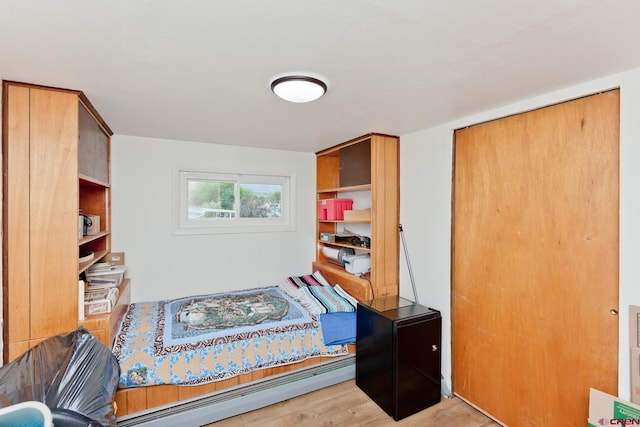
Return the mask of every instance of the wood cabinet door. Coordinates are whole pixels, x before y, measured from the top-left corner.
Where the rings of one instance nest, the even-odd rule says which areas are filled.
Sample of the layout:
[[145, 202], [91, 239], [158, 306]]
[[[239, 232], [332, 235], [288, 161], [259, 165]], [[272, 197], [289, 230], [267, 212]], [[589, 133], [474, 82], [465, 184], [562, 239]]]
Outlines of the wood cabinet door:
[[453, 242], [452, 264], [453, 392], [509, 426], [584, 425], [588, 416], [589, 387], [616, 395], [618, 372], [618, 289], [619, 227], [619, 90], [614, 90], [459, 130], [455, 132]]
[[30, 207], [28, 212], [30, 224], [30, 267], [31, 293], [29, 302], [31, 339], [45, 338], [74, 330], [78, 323], [78, 248], [77, 229], [78, 207], [78, 110], [79, 104], [77, 95], [67, 92], [32, 88], [30, 92], [30, 169], [29, 185]]
[[4, 126], [7, 130], [3, 142], [3, 171], [4, 175], [3, 216], [3, 288], [4, 322], [3, 335], [4, 352], [10, 360], [28, 350], [28, 344], [14, 347], [15, 342], [27, 343], [30, 337], [30, 313], [27, 307], [30, 296], [29, 238], [30, 232], [29, 209], [29, 117], [29, 87], [4, 85]]

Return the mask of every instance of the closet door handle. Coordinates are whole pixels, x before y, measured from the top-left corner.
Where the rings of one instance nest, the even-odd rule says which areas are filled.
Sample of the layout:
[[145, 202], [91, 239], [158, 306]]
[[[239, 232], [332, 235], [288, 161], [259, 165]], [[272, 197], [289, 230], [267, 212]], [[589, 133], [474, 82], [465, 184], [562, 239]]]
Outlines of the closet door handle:
[[611, 308], [613, 309], [610, 309], [610, 314], [616, 316], [618, 315], [618, 310], [615, 309], [615, 308]]

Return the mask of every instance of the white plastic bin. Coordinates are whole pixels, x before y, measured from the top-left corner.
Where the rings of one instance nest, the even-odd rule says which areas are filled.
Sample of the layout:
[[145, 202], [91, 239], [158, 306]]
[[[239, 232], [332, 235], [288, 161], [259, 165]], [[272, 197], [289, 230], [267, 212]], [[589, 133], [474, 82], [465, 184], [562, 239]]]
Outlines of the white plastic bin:
[[0, 408], [0, 426], [25, 427], [53, 427], [52, 416], [50, 409], [43, 403], [35, 401], [28, 401], [12, 405], [4, 408]]

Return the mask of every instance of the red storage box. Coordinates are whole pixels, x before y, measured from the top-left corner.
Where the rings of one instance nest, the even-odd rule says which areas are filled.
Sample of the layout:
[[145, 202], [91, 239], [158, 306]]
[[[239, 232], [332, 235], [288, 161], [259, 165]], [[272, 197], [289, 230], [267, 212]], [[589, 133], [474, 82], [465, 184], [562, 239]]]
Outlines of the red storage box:
[[351, 210], [353, 205], [353, 199], [326, 199], [318, 201], [318, 220], [344, 220], [344, 210]]

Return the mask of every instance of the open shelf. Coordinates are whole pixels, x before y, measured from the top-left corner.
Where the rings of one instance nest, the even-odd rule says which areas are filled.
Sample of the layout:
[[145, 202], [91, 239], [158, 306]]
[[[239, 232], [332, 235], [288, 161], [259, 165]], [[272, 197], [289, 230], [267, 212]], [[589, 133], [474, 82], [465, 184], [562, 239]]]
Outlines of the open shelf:
[[103, 231], [94, 235], [90, 235], [84, 236], [83, 237], [78, 243], [79, 245], [83, 245], [107, 236], [109, 235], [109, 231]]
[[102, 258], [108, 254], [108, 250], [102, 250], [100, 251], [94, 251], [94, 257], [90, 260], [79, 264], [78, 274], [80, 274], [87, 270], [90, 267], [96, 263]]
[[[393, 136], [371, 133], [329, 148], [316, 153], [316, 198], [318, 203], [324, 200], [346, 198], [353, 200], [352, 215], [348, 220], [321, 219], [316, 212], [316, 257], [312, 266], [315, 271], [321, 271], [331, 282], [346, 286], [360, 297], [365, 298], [398, 294], [399, 236], [398, 232], [399, 214], [399, 138]], [[328, 260], [323, 253], [324, 247], [347, 248], [355, 249], [357, 255], [369, 255], [371, 259], [371, 271], [362, 277], [348, 273], [343, 267]], [[319, 239], [321, 234], [336, 235], [347, 229], [353, 234], [368, 237], [370, 241], [370, 248], [365, 248], [345, 243], [340, 243]], [[371, 210], [369, 215], [357, 215], [355, 211]], [[341, 217], [334, 213], [330, 218]]]
[[317, 190], [318, 194], [327, 193], [349, 192], [362, 191], [371, 191], [371, 184], [364, 184], [362, 185], [358, 185], [345, 187], [341, 187], [322, 189]]
[[367, 248], [353, 245], [344, 243], [327, 242], [319, 240], [318, 239], [318, 244], [322, 245], [342, 247], [348, 248], [352, 248], [352, 249], [366, 252], [370, 252], [372, 248]]

